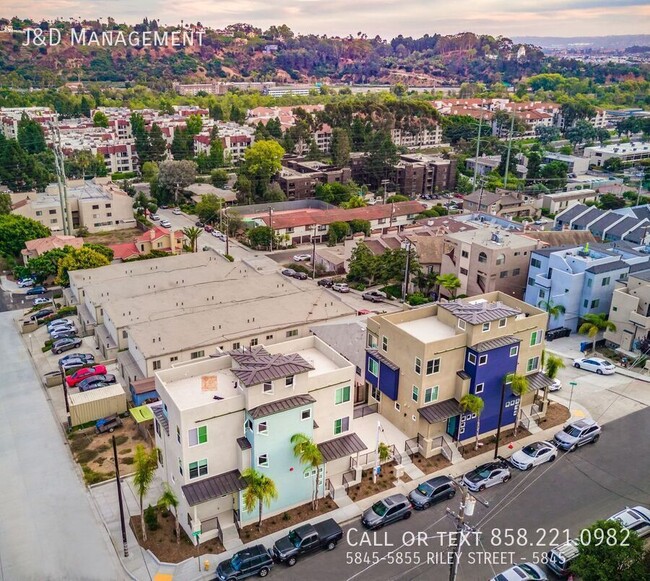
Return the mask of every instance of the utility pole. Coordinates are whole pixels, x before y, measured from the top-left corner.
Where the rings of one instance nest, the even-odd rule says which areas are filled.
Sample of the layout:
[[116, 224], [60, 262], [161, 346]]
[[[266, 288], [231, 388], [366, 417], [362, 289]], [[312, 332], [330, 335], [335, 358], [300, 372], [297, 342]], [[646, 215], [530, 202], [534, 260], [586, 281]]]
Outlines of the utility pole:
[[312, 242], [312, 280], [315, 280], [316, 271], [315, 256], [315, 238], [313, 235], [311, 240]]
[[65, 169], [61, 147], [60, 134], [57, 121], [50, 123], [54, 147], [53, 150], [55, 157], [55, 169], [57, 176], [57, 181], [63, 228], [64, 235], [70, 235], [72, 227], [71, 212], [68, 212], [67, 195]]
[[380, 464], [379, 450], [380, 438], [380, 432], [385, 432], [381, 425], [380, 421], [377, 421], [376, 435], [375, 458], [375, 464], [373, 468], [373, 483], [376, 483]]
[[387, 186], [389, 182], [389, 180], [387, 179], [383, 179], [381, 182], [381, 186], [382, 184], [384, 189], [383, 196], [383, 204], [386, 204], [387, 194]]
[[269, 224], [271, 232], [270, 241], [270, 251], [273, 251], [273, 239], [274, 235], [273, 226], [273, 211], [272, 207], [269, 207]]
[[506, 189], [507, 185], [509, 169], [509, 164], [511, 153], [512, 141], [514, 126], [515, 117], [514, 112], [511, 119], [511, 125], [510, 129], [508, 147], [507, 152], [505, 173], [504, 180], [504, 189]]
[[498, 419], [497, 431], [496, 436], [494, 456], [494, 460], [498, 460], [498, 452], [500, 436], [505, 396], [506, 385], [508, 385], [508, 379], [511, 374], [508, 374], [503, 380], [501, 390], [500, 403]]
[[406, 298], [408, 287], [409, 274], [410, 260], [411, 242], [407, 239], [406, 248], [406, 255], [405, 274], [403, 291], [402, 296], [402, 302], [404, 303], [406, 302]]
[[[476, 188], [477, 182], [478, 166], [478, 162], [480, 147], [481, 131], [482, 129], [483, 115], [482, 113], [479, 122], [477, 142], [476, 148], [475, 161], [474, 173], [473, 178], [473, 187]], [[480, 205], [479, 210], [480, 212]]]
[[639, 205], [641, 196], [643, 183], [643, 179], [645, 175], [644, 172], [641, 172], [636, 175], [639, 179], [638, 191], [636, 203], [637, 207]]
[[117, 449], [115, 436], [113, 434], [112, 441], [116, 478], [120, 515], [121, 530], [124, 554], [125, 558], [129, 556], [126, 530], [125, 525], [123, 501], [119, 468], [119, 463], [117, 453]]

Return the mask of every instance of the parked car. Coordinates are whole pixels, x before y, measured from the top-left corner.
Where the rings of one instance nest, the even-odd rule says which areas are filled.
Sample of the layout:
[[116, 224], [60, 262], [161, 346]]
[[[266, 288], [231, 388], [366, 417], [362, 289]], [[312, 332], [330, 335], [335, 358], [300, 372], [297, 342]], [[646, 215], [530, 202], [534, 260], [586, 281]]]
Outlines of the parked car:
[[510, 480], [511, 476], [510, 470], [506, 462], [497, 460], [479, 466], [464, 475], [463, 482], [469, 490], [476, 492], [498, 484]]
[[51, 339], [55, 340], [64, 336], [77, 336], [77, 331], [76, 327], [72, 326], [59, 326], [48, 332]]
[[548, 581], [547, 575], [537, 565], [530, 563], [521, 563], [510, 568], [493, 577], [490, 581]]
[[311, 259], [311, 254], [298, 254], [293, 256], [293, 261], [298, 262], [306, 261], [310, 261]]
[[273, 559], [270, 553], [261, 543], [244, 549], [234, 554], [232, 558], [221, 562], [217, 567], [217, 578], [222, 581], [233, 581], [246, 578], [257, 575], [261, 577], [266, 577], [270, 571], [274, 564]]
[[592, 418], [586, 418], [570, 423], [554, 435], [554, 444], [562, 450], [573, 451], [579, 447], [588, 443], [596, 443], [598, 440], [602, 431], [600, 426]]
[[150, 219], [154, 221], [159, 221], [160, 219], [160, 217], [156, 214], [152, 214], [154, 215], [151, 215]]
[[567, 577], [570, 573], [570, 564], [578, 556], [579, 550], [579, 539], [571, 539], [551, 549], [547, 555], [547, 560], [546, 565], [556, 574], [561, 577]]
[[211, 225], [207, 224], [206, 224], [204, 228], [204, 231], [208, 233], [210, 233], [214, 232], [214, 228]]
[[48, 304], [53, 302], [52, 298], [43, 297], [39, 297], [34, 299], [33, 304], [36, 305]]
[[17, 281], [17, 284], [19, 288], [25, 288], [33, 286], [35, 284], [35, 280], [31, 278], [27, 277], [28, 278], [24, 278]]
[[296, 271], [290, 268], [286, 268], [281, 271], [281, 275], [282, 274], [289, 277], [293, 277], [296, 273]]
[[95, 360], [94, 355], [90, 354], [75, 353], [64, 356], [57, 361], [60, 366], [65, 369], [68, 369], [79, 366], [90, 366], [94, 365]]
[[47, 292], [47, 290], [44, 286], [40, 285], [29, 289], [26, 293], [26, 296], [30, 296], [39, 295], [43, 294]]
[[561, 390], [562, 385], [560, 380], [556, 378], [557, 379], [554, 379], [552, 384], [548, 388], [550, 392], [553, 392]]
[[331, 288], [334, 284], [332, 280], [328, 278], [323, 278], [318, 280], [318, 286], [322, 286], [324, 287]]
[[650, 510], [643, 506], [636, 506], [631, 508], [627, 507], [623, 510], [610, 517], [608, 520], [618, 521], [621, 525], [637, 534], [641, 539], [649, 535], [650, 535]]
[[571, 332], [570, 328], [562, 327], [551, 329], [545, 332], [545, 337], [546, 341], [552, 341], [556, 339], [570, 336]]
[[33, 321], [38, 321], [51, 315], [55, 312], [53, 308], [46, 308], [38, 311], [30, 316], [30, 320]]
[[82, 339], [77, 337], [73, 338], [63, 338], [55, 341], [52, 347], [52, 352], [55, 354], [59, 354], [65, 351], [80, 347], [82, 343]]
[[47, 327], [48, 331], [58, 326], [74, 326], [74, 322], [70, 319], [64, 318], [60, 318], [62, 319], [56, 319], [50, 322]]
[[412, 511], [412, 507], [410, 502], [406, 496], [402, 494], [394, 494], [375, 503], [362, 514], [361, 522], [366, 527], [370, 529], [377, 529], [396, 521], [410, 518]]
[[68, 387], [75, 387], [79, 383], [84, 380], [90, 377], [100, 375], [106, 374], [107, 371], [105, 365], [96, 365], [98, 366], [83, 368], [78, 370], [74, 373], [66, 378], [66, 380]]
[[419, 486], [409, 493], [408, 498], [411, 503], [416, 510], [428, 509], [431, 505], [444, 500], [448, 500], [454, 497], [456, 492], [453, 480], [447, 476], [439, 476], [421, 483]]
[[112, 433], [115, 429], [123, 425], [121, 418], [117, 415], [114, 415], [98, 420], [95, 425], [95, 429], [97, 433], [103, 433], [108, 432]]
[[573, 364], [575, 368], [582, 369], [602, 375], [610, 375], [615, 373], [616, 367], [611, 363], [604, 359], [595, 357], [589, 358], [581, 358], [575, 359]]
[[513, 454], [510, 459], [510, 463], [515, 467], [521, 470], [529, 470], [536, 466], [546, 462], [551, 462], [555, 460], [558, 452], [555, 446], [551, 443], [547, 441], [540, 441], [528, 445]]
[[344, 293], [349, 293], [350, 289], [347, 283], [334, 283], [331, 288], [335, 291], [337, 292]]
[[195, 222], [195, 226], [201, 228], [205, 227], [204, 226], [204, 223], [199, 220], [200, 221]]
[[299, 271], [297, 271], [292, 275], [293, 277], [294, 278], [300, 280], [306, 280], [309, 278], [307, 274], [303, 272]]
[[76, 327], [74, 322], [72, 321], [66, 320], [66, 322], [62, 324], [52, 325], [52, 323], [48, 324], [48, 325], [47, 329], [50, 334], [53, 332], [65, 329], [72, 329], [76, 330]]
[[161, 220], [160, 225], [165, 228], [172, 228], [172, 224], [169, 221], [165, 220]]
[[177, 215], [181, 215], [182, 213], [182, 212], [179, 208], [175, 208], [172, 210], [172, 214]]
[[272, 552], [275, 560], [290, 566], [295, 565], [299, 556], [319, 550], [333, 550], [343, 537], [343, 531], [336, 521], [331, 518], [313, 525], [309, 524], [300, 526], [290, 531], [286, 536], [279, 539], [275, 542]]
[[83, 380], [77, 384], [80, 392], [84, 392], [101, 387], [113, 384], [116, 382], [116, 377], [111, 374], [105, 374], [93, 376]]
[[362, 298], [365, 300], [368, 300], [372, 302], [381, 302], [387, 298], [386, 294], [380, 291], [372, 290], [373, 291], [368, 291], [362, 294]]

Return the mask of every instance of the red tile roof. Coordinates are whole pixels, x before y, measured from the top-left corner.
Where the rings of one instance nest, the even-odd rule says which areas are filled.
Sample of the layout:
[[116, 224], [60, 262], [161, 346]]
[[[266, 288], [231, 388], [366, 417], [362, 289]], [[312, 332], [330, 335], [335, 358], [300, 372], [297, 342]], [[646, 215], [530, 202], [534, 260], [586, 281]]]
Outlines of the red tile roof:
[[114, 259], [124, 260], [136, 257], [140, 255], [138, 249], [134, 243], [130, 242], [131, 243], [125, 243], [110, 245], [108, 246], [114, 251]]

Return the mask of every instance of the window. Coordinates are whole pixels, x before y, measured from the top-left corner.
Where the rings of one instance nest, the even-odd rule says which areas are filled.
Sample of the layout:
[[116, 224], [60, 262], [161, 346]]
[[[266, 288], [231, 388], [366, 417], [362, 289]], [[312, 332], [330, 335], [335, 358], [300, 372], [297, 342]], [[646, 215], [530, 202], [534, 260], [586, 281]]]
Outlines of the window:
[[312, 414], [311, 409], [305, 409], [307, 410], [302, 410], [301, 415], [301, 420], [307, 420], [311, 418]]
[[253, 427], [253, 424], [251, 419], [247, 419], [244, 425], [245, 429], [249, 431], [252, 431]]
[[483, 252], [480, 252], [478, 256], [478, 262], [481, 263], [486, 263], [487, 261], [487, 254]]
[[272, 335], [267, 335], [266, 338], [266, 340], [270, 340], [273, 339], [273, 335], [271, 334]]
[[482, 327], [482, 331], [485, 332], [489, 331], [490, 329], [490, 322], [485, 322], [487, 323], [483, 323]]
[[468, 258], [469, 256], [469, 255], [468, 251], [464, 250], [461, 251], [461, 256], [464, 258]]
[[273, 387], [272, 382], [265, 382], [263, 385], [263, 393], [268, 394], [272, 394], [273, 392]]
[[196, 478], [200, 476], [204, 476], [208, 474], [208, 466], [207, 459], [203, 459], [196, 462], [189, 463], [189, 478], [192, 479]]
[[501, 254], [497, 256], [496, 261], [496, 265], [500, 265], [504, 263], [505, 261], [505, 255]]
[[153, 361], [153, 369], [154, 371], [162, 369], [161, 368], [161, 364], [160, 360], [157, 360]]
[[178, 466], [180, 475], [183, 475], [182, 459], [179, 456], [178, 461]]
[[181, 442], [181, 436], [180, 427], [178, 426], [176, 426], [177, 440], [180, 444]]
[[590, 278], [588, 279], [587, 280], [587, 287], [591, 287], [593, 282], [593, 280], [594, 279]]
[[460, 319], [459, 318], [457, 325], [459, 329], [464, 330], [466, 329], [466, 323], [464, 320]]
[[464, 268], [461, 267], [460, 270], [460, 274], [463, 275], [468, 275], [468, 270]]
[[539, 294], [538, 296], [540, 299], [544, 299], [546, 295], [546, 291], [542, 289], [539, 290]]
[[506, 278], [508, 275], [508, 271], [501, 271], [500, 274], [500, 278]]
[[432, 386], [434, 387], [427, 388], [425, 389], [424, 396], [424, 403], [429, 403], [437, 400], [438, 396], [439, 386]]
[[379, 365], [377, 361], [369, 357], [368, 362], [368, 372], [372, 374], [373, 376], [378, 377], [378, 373]]
[[263, 454], [258, 456], [257, 462], [258, 466], [263, 467], [268, 467], [269, 465], [268, 458], [268, 454]]
[[334, 425], [334, 434], [336, 435], [349, 430], [349, 417], [346, 417], [335, 420]]
[[510, 357], [513, 357], [518, 355], [518, 346], [514, 346], [510, 348]]
[[507, 319], [505, 318], [501, 319], [500, 319], [498, 324], [499, 328], [502, 328], [506, 326], [507, 324]]
[[267, 434], [268, 432], [268, 428], [267, 423], [265, 420], [264, 422], [260, 422], [257, 427], [257, 433], [260, 434]]
[[207, 426], [199, 426], [201, 427], [190, 429], [188, 432], [189, 445], [190, 447], [206, 443], [207, 441]]
[[472, 353], [469, 353], [468, 356], [468, 362], [473, 365], [477, 364], [476, 363], [476, 355]]
[[540, 344], [542, 340], [543, 335], [543, 331], [541, 330], [536, 330], [531, 333], [530, 346], [534, 346]]
[[412, 391], [412, 397], [413, 401], [417, 402], [419, 397], [419, 389], [417, 386], [413, 386]]
[[389, 351], [388, 350], [388, 339], [386, 336], [382, 336], [382, 350], [385, 352]]
[[614, 306], [612, 307], [612, 311], [616, 312], [618, 311], [618, 307]]
[[528, 286], [534, 286], [535, 284], [534, 278], [530, 277], [529, 277], [527, 282]]
[[475, 391], [474, 389], [475, 394], [479, 394], [483, 392], [484, 390], [484, 383], [480, 383], [475, 386]]
[[257, 346], [258, 344], [258, 339], [256, 338], [252, 339], [251, 338], [250, 344], [251, 348], [253, 346]]
[[401, 409], [400, 403], [396, 401], [394, 404], [394, 407], [396, 411], [400, 411]]
[[286, 332], [286, 337], [293, 337], [298, 335], [298, 331], [299, 330], [295, 329]]
[[420, 358], [416, 357], [415, 360], [415, 373], [419, 375], [421, 374], [421, 369], [422, 363]]
[[241, 349], [240, 348], [240, 342], [234, 342], [232, 345], [232, 349], [235, 350]]
[[539, 357], [535, 356], [537, 357], [530, 358], [527, 363], [527, 372], [529, 372], [533, 371], [537, 369], [539, 364]]
[[607, 277], [603, 278], [602, 283], [601, 281], [601, 286], [608, 286], [610, 283], [610, 277]]
[[37, 217], [40, 216], [42, 216], [42, 211], [36, 211], [36, 213], [35, 213]]
[[340, 388], [335, 391], [335, 403], [336, 405], [350, 401], [350, 386]]
[[480, 355], [479, 358], [479, 366], [481, 366], [487, 364], [488, 359], [488, 355], [486, 354], [484, 355]]
[[541, 268], [541, 262], [539, 259], [533, 258], [531, 260], [531, 266], [537, 268]]
[[291, 376], [287, 376], [285, 379], [285, 386], [288, 387], [293, 387], [294, 385], [294, 377], [292, 374]]
[[372, 333], [368, 333], [368, 347], [373, 348], [377, 348], [378, 344], [378, 337]]
[[440, 362], [441, 362], [440, 358], [435, 358], [437, 359], [428, 360], [427, 362], [426, 375], [429, 375], [440, 372]]
[[591, 304], [591, 308], [597, 308], [599, 305], [599, 299], [594, 299], [596, 300], [592, 300]]
[[191, 353], [191, 359], [196, 359], [204, 357], [205, 352], [203, 351], [205, 350], [199, 350], [201, 351], [196, 351]]
[[520, 275], [520, 268], [515, 268], [514, 270], [513, 268], [512, 275], [514, 277]]
[[178, 361], [178, 356], [171, 356], [170, 359], [170, 363], [172, 363]]
[[583, 302], [583, 306], [584, 308], [588, 308], [589, 303], [588, 299], [585, 299]]

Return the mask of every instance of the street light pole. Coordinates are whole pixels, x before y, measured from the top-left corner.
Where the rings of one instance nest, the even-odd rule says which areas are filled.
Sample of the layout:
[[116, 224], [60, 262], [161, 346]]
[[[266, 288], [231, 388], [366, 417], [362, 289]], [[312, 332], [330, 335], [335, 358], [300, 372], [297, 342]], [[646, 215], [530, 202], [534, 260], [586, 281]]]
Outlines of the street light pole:
[[380, 458], [379, 457], [380, 432], [384, 431], [379, 420], [377, 422], [376, 436], [375, 455], [375, 464], [373, 470], [373, 483], [377, 483], [377, 473], [378, 471]]
[[316, 271], [315, 256], [315, 238], [313, 235], [311, 240], [312, 242], [312, 280], [315, 280]]
[[508, 382], [507, 381], [508, 375], [503, 379], [501, 391], [499, 412], [497, 429], [495, 447], [494, 456], [494, 460], [498, 460], [498, 451], [499, 445], [502, 420], [506, 386]]
[[573, 381], [571, 382], [570, 383], [571, 388], [569, 406], [568, 405], [569, 412], [571, 412], [571, 408], [573, 396], [573, 391], [576, 386], [577, 386], [577, 382]]

